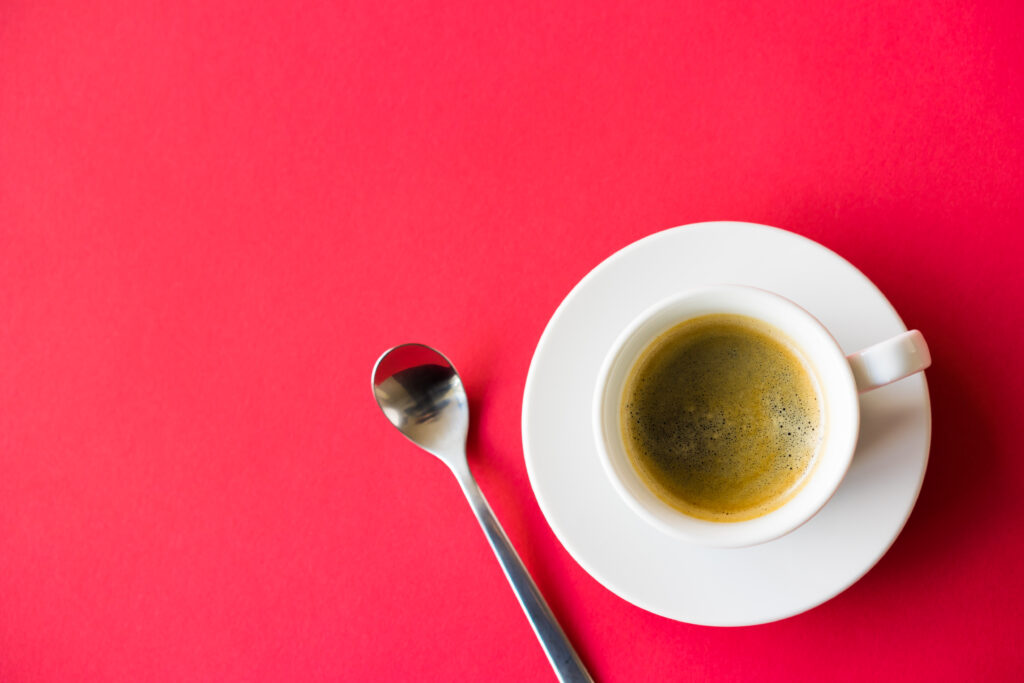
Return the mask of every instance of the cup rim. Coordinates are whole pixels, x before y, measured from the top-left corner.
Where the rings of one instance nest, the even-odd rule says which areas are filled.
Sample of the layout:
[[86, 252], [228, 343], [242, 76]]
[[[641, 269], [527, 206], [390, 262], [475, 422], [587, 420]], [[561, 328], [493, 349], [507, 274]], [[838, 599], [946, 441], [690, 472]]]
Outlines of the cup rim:
[[[815, 516], [836, 492], [852, 461], [859, 432], [859, 400], [852, 372], [841, 347], [824, 325], [808, 311], [789, 299], [769, 290], [745, 285], [717, 284], [691, 288], [668, 296], [646, 308], [629, 323], [616, 338], [602, 362], [594, 392], [592, 407], [592, 427], [602, 469], [621, 499], [642, 519], [669, 535], [704, 546], [730, 548], [751, 546], [773, 540], [794, 531]], [[828, 388], [818, 377], [819, 392], [824, 400], [844, 395], [846, 404], [838, 407], [845, 422], [837, 428], [829, 424], [814, 465], [816, 469], [825, 452], [830, 451], [831, 463], [826, 473], [811, 473], [811, 479], [820, 481], [808, 494], [804, 494], [805, 486], [779, 508], [754, 519], [734, 522], [712, 522], [691, 517], [659, 500], [652, 504], [653, 492], [645, 503], [631, 491], [618, 472], [608, 445], [606, 411], [610, 377], [624, 349], [640, 330], [660, 313], [691, 300], [725, 293], [758, 298], [782, 306], [812, 328], [828, 350], [831, 380]], [[661, 332], [669, 327], [707, 313], [702, 312], [681, 317], [651, 334], [641, 345], [642, 350]], [[803, 344], [786, 330], [780, 330], [811, 360]], [[757, 315], [743, 312], [773, 327], [779, 327]], [[625, 466], [636, 476], [632, 463], [626, 458]], [[611, 431], [621, 439], [617, 426]], [[621, 392], [617, 392], [616, 401], [621, 400]]]

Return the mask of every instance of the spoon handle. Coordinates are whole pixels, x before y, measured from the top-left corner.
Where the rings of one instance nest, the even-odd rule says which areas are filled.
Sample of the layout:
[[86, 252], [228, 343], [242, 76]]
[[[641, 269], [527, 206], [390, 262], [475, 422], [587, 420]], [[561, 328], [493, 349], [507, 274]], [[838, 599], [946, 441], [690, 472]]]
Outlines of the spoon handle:
[[572, 682], [594, 683], [551, 611], [496, 518], [473, 477], [467, 472], [456, 475], [470, 504], [473, 509], [484, 532], [560, 681], [567, 683]]

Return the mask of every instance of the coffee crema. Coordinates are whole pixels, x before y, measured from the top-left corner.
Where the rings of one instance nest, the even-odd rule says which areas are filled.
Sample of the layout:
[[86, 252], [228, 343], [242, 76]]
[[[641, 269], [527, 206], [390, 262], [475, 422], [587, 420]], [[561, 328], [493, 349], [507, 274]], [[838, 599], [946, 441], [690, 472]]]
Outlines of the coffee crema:
[[660, 499], [685, 514], [710, 521], [735, 522], [757, 518], [779, 508], [796, 494], [813, 468], [815, 456], [822, 439], [822, 408], [813, 374], [783, 334], [766, 323], [742, 315], [712, 314], [686, 321], [668, 329], [647, 346], [629, 372], [620, 408], [620, 424], [626, 452], [637, 474]]

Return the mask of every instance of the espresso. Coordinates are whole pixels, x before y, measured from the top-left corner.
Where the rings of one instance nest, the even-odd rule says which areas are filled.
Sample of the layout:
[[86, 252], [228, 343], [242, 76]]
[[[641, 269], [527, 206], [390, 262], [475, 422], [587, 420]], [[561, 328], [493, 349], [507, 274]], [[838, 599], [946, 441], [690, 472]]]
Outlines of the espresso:
[[747, 316], [714, 314], [683, 322], [660, 335], [642, 353], [628, 376], [619, 412], [626, 453], [638, 474], [660, 499], [689, 516], [722, 522], [750, 520], [777, 509], [794, 495], [810, 473], [822, 434], [822, 411], [813, 375], [779, 330]]

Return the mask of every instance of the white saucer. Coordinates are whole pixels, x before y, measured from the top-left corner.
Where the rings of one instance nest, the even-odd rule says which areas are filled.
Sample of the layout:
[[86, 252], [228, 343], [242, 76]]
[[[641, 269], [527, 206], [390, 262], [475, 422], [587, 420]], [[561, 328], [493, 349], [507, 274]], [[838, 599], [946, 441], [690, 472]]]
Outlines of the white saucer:
[[927, 464], [931, 429], [930, 402], [922, 373], [861, 396], [862, 423], [859, 446], [848, 475], [832, 500], [807, 524], [779, 540], [745, 549], [711, 549], [690, 545], [661, 533], [637, 517], [615, 493], [599, 463], [591, 427], [591, 399], [600, 365], [617, 334], [641, 311], [669, 294], [703, 284], [726, 283], [751, 285], [777, 292], [806, 308], [830, 330], [848, 354], [907, 330], [894, 309], [879, 290], [852, 265], [820, 244], [786, 231], [748, 223], [718, 222], [679, 227], [652, 235], [621, 250], [596, 267], [569, 294], [551, 318], [533, 357], [525, 389], [522, 423], [526, 467], [539, 505], [559, 540], [581, 566], [608, 589], [637, 606], [675, 620], [704, 625], [735, 626], [771, 622], [803, 612], [834, 597], [858, 580], [881, 558], [899, 534], [916, 501]]

